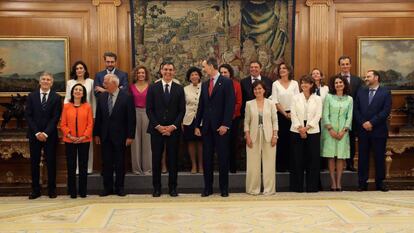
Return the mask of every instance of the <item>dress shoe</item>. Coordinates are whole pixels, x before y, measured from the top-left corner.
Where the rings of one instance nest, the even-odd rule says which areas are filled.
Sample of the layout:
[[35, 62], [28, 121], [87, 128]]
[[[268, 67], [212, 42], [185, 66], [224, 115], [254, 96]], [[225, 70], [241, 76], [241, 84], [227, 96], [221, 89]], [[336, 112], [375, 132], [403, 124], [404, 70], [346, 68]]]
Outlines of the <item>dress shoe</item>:
[[205, 190], [201, 193], [201, 197], [207, 197], [213, 194], [213, 192], [211, 191]]
[[229, 195], [228, 191], [222, 191], [221, 193], [221, 197], [228, 197]]
[[77, 196], [76, 194], [72, 194], [71, 193], [70, 198], [74, 199], [78, 197]]
[[389, 190], [387, 186], [385, 185], [383, 185], [376, 188], [377, 191], [388, 192]]
[[41, 193], [39, 192], [34, 192], [30, 193], [28, 198], [32, 200], [32, 199], [36, 199], [40, 197], [41, 195]]
[[85, 194], [80, 194], [79, 196], [82, 198], [86, 198], [88, 196]]
[[336, 190], [334, 191], [341, 192], [342, 192], [342, 188], [336, 188]]
[[161, 195], [161, 191], [158, 189], [154, 189], [152, 196], [155, 197], [160, 197]]
[[170, 189], [169, 195], [172, 197], [177, 197], [178, 195], [177, 191], [175, 190], [177, 189], [172, 189], [171, 191]]
[[124, 190], [125, 189], [120, 189], [115, 193], [119, 196], [122, 197], [126, 196], [126, 194]]
[[48, 194], [49, 198], [52, 198], [53, 199], [57, 197], [56, 191], [50, 191]]
[[356, 172], [357, 170], [352, 166], [348, 166], [347, 165], [346, 170], [353, 172]]
[[359, 186], [357, 191], [359, 192], [366, 191], [369, 189], [365, 186]]
[[103, 190], [100, 194], [99, 196], [104, 197], [112, 194], [113, 192], [109, 190]]

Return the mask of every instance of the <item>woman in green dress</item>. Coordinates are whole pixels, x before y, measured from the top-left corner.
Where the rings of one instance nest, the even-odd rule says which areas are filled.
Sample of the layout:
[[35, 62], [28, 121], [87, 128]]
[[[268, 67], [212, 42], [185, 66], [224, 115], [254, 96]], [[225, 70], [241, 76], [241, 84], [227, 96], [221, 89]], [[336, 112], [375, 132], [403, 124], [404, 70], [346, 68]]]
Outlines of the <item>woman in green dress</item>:
[[[349, 131], [351, 128], [352, 123], [353, 103], [352, 97], [350, 95], [349, 82], [343, 77], [338, 75], [331, 78], [329, 85], [330, 92], [326, 97], [324, 103], [322, 126], [323, 124], [322, 139], [322, 157], [328, 158], [328, 164], [331, 181], [331, 191], [342, 191], [341, 179], [343, 171], [345, 160], [350, 157], [350, 152]], [[335, 173], [335, 168], [336, 170], [336, 176]]]

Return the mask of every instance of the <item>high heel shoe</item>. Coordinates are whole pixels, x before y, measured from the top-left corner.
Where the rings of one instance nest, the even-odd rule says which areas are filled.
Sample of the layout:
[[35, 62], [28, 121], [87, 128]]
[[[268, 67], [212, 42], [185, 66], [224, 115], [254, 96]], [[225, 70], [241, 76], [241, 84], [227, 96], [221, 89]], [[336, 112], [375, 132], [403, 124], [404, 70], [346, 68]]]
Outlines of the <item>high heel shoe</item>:
[[336, 188], [337, 193], [338, 192], [342, 192], [342, 188]]
[[336, 191], [338, 189], [334, 188], [330, 188], [330, 191]]

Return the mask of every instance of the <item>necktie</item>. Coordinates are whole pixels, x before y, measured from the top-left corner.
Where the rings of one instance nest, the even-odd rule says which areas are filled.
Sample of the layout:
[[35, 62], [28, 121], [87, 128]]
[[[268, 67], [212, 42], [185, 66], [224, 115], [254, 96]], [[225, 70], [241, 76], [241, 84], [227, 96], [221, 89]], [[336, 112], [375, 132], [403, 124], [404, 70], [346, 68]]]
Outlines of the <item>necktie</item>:
[[316, 93], [319, 97], [320, 95], [320, 88], [317, 88], [316, 91]]
[[46, 100], [47, 93], [42, 93], [43, 96], [41, 101], [41, 105], [43, 110], [46, 109], [47, 98]]
[[165, 84], [164, 95], [165, 101], [168, 102], [169, 102], [170, 97], [169, 84]]
[[209, 96], [211, 96], [213, 90], [214, 84], [214, 78], [210, 78], [209, 87], [208, 92], [209, 90]]
[[369, 89], [369, 105], [372, 101], [374, 96], [375, 90], [376, 89]]
[[111, 115], [113, 108], [113, 95], [111, 94], [109, 94], [108, 99], [108, 109], [109, 115]]
[[252, 84], [260, 79], [257, 78], [253, 78], [252, 80]]

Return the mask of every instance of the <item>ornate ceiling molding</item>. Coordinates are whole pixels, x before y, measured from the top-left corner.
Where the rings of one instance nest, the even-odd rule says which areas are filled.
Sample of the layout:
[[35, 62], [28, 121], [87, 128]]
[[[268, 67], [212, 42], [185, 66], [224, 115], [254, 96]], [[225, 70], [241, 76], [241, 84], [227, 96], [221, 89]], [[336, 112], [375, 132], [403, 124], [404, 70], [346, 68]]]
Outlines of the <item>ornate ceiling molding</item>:
[[92, 5], [97, 6], [98, 6], [102, 3], [113, 3], [115, 7], [119, 7], [122, 3], [122, 1], [120, 0], [92, 0]]
[[314, 5], [322, 5], [324, 4], [328, 6], [329, 8], [332, 4], [333, 6], [333, 0], [307, 0], [305, 4], [309, 7], [312, 7]]

